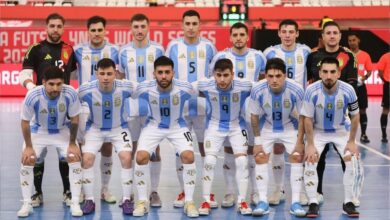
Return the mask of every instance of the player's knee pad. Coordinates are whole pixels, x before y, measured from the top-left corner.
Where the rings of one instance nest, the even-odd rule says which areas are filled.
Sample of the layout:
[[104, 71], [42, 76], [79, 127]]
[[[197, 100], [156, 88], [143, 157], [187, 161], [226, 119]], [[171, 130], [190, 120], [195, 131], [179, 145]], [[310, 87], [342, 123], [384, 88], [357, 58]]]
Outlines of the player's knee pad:
[[215, 166], [217, 161], [217, 157], [214, 155], [206, 155], [204, 161], [204, 166], [207, 167], [214, 169]]
[[239, 156], [235, 158], [235, 160], [237, 171], [238, 173], [241, 170], [247, 170], [248, 160], [246, 156]]

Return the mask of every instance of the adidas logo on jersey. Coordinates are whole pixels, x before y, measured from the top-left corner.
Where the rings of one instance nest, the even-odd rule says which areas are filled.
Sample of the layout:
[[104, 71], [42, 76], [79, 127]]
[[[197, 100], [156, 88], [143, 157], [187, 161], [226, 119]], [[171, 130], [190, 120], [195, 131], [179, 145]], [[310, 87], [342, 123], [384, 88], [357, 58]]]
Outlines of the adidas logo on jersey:
[[270, 108], [271, 107], [269, 103], [266, 103], [264, 106], [264, 108]]
[[183, 54], [185, 53], [182, 54], [178, 57], [181, 59], [185, 59], [187, 57]]
[[101, 106], [100, 102], [96, 102], [95, 101], [94, 106]]
[[51, 55], [50, 54], [46, 54], [46, 55], [44, 59], [44, 60], [48, 60], [52, 59]]
[[83, 57], [82, 60], [86, 60], [86, 61], [90, 60], [89, 56], [87, 55]]
[[323, 108], [322, 104], [317, 104], [316, 107], [320, 109], [324, 109]]
[[47, 114], [48, 113], [46, 109], [42, 109], [40, 112], [40, 114]]
[[156, 100], [152, 100], [151, 103], [152, 104], [157, 105], [158, 104]]

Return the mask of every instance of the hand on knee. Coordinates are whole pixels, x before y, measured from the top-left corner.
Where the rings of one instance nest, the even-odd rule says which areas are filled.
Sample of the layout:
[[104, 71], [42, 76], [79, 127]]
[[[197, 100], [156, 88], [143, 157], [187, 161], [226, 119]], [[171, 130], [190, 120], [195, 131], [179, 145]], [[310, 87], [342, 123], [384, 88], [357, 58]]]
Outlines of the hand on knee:
[[260, 152], [259, 152], [254, 155], [256, 163], [257, 164], [261, 164], [268, 163], [269, 158], [269, 154], [267, 154], [263, 151], [262, 151]]
[[289, 157], [291, 163], [302, 163], [303, 161], [303, 155], [301, 155], [301, 154], [297, 152], [293, 152]]
[[81, 162], [81, 158], [80, 158], [75, 155], [71, 153], [70, 152], [67, 156], [66, 161], [69, 163]]

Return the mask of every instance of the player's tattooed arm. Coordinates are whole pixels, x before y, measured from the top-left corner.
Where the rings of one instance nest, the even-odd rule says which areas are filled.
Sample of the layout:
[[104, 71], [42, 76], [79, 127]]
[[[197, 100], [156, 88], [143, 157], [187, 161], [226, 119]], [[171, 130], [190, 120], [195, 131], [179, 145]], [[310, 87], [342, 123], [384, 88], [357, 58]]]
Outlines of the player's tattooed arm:
[[259, 115], [251, 114], [251, 124], [254, 136], [256, 137], [260, 136], [259, 120]]
[[75, 116], [70, 118], [71, 123], [70, 126], [70, 138], [69, 143], [71, 144], [75, 144], [76, 142], [77, 133], [78, 129], [79, 117], [78, 115]]

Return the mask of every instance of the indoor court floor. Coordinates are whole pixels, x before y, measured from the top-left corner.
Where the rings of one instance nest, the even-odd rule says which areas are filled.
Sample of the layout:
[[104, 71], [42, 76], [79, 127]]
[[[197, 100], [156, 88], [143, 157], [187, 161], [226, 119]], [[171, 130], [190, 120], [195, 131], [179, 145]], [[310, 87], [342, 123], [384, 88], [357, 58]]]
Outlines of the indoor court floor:
[[[370, 98], [368, 113], [368, 136], [371, 142], [367, 144], [358, 143], [363, 161], [365, 172], [365, 182], [361, 198], [360, 215], [360, 219], [364, 220], [368, 219], [379, 220], [390, 219], [390, 163], [389, 144], [382, 144], [379, 120], [381, 112], [380, 98]], [[19, 180], [20, 159], [23, 139], [20, 127], [20, 109], [22, 98], [0, 98], [0, 220], [10, 220], [17, 219], [16, 211], [20, 208], [22, 199]], [[162, 169], [159, 191], [163, 204], [162, 208], [151, 208], [149, 213], [143, 217], [124, 216], [117, 204], [105, 204], [97, 200], [96, 212], [91, 215], [80, 217], [74, 219], [91, 219], [114, 220], [126, 219], [159, 220], [181, 220], [188, 219], [184, 214], [182, 209], [173, 208], [173, 201], [178, 193], [178, 181], [176, 176], [174, 151], [167, 141], [161, 145]], [[25, 219], [46, 219], [51, 220], [72, 219], [69, 209], [62, 202], [62, 185], [58, 169], [58, 162], [57, 155], [54, 149], [50, 149], [46, 158], [43, 186], [44, 204], [40, 207], [34, 209], [34, 213]], [[342, 184], [342, 172], [339, 158], [333, 149], [328, 154], [323, 187], [325, 202], [321, 207], [319, 219], [327, 220], [348, 219], [342, 212], [342, 205], [344, 194]], [[290, 219], [297, 219], [289, 214], [290, 198], [289, 174], [290, 166], [287, 162], [285, 181], [286, 201], [277, 206], [271, 206], [269, 215], [257, 219], [273, 219], [277, 220]], [[251, 216], [240, 216], [234, 207], [226, 209], [222, 208], [213, 209], [211, 215], [199, 219], [231, 220], [236, 219], [256, 219]], [[217, 201], [221, 202], [224, 194], [224, 186], [222, 170], [222, 152], [217, 164], [213, 188]], [[119, 160], [115, 155], [113, 171], [110, 187], [117, 199], [121, 197]], [[198, 207], [201, 202], [200, 159], [199, 153], [196, 153], [196, 160], [198, 171], [197, 187], [195, 193], [195, 200]], [[95, 198], [99, 198], [100, 182], [99, 171], [96, 167]], [[390, 124], [387, 131], [390, 137]], [[97, 164], [99, 164], [99, 158], [97, 158]], [[360, 127], [358, 135], [360, 138]]]

